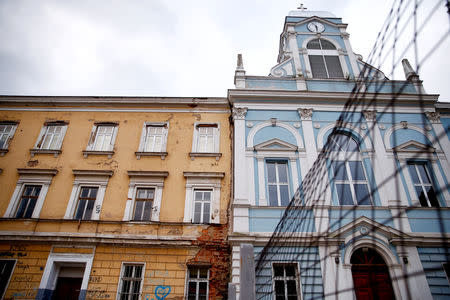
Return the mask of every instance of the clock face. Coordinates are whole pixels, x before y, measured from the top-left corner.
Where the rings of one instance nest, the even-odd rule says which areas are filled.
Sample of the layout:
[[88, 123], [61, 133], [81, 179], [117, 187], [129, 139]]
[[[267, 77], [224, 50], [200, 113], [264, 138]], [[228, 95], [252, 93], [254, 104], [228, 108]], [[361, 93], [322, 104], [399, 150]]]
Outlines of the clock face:
[[325, 30], [325, 26], [322, 23], [315, 21], [308, 23], [307, 27], [311, 32], [320, 33], [324, 31]]

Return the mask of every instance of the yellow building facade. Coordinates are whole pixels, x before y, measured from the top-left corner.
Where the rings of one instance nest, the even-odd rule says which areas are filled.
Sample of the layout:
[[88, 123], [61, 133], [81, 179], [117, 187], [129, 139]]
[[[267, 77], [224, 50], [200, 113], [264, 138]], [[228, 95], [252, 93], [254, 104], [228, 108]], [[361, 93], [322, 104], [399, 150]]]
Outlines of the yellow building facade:
[[3, 269], [0, 291], [5, 299], [57, 299], [63, 295], [65, 299], [182, 299], [188, 296], [193, 299], [220, 299], [226, 296], [229, 265], [229, 249], [227, 243], [228, 208], [231, 190], [231, 148], [230, 109], [226, 98], [90, 97], [12, 97], [2, 96], [0, 101], [0, 262]]

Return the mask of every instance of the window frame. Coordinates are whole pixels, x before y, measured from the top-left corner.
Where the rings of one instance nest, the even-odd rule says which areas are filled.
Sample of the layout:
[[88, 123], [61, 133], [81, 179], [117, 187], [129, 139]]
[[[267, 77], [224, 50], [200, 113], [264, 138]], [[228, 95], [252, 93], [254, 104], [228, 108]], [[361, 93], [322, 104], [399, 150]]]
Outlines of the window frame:
[[[34, 157], [35, 154], [53, 154], [56, 158], [61, 152], [62, 145], [69, 123], [66, 121], [53, 121], [49, 122], [45, 122], [42, 127], [34, 146], [30, 151], [31, 156]], [[44, 148], [43, 144], [47, 136], [52, 135], [52, 141], [56, 133], [49, 133], [50, 128], [55, 128], [60, 126], [61, 128], [54, 147], [48, 147]]]
[[[193, 190], [193, 202], [192, 223], [197, 224], [207, 224], [211, 223], [211, 217], [212, 203], [213, 193], [214, 193], [213, 189], [195, 188]], [[209, 200], [203, 200], [205, 199], [197, 200], [196, 198], [196, 194], [201, 192], [202, 193], [209, 192]], [[201, 206], [200, 211], [200, 218], [199, 222], [195, 222], [196, 208], [196, 203], [200, 203]], [[205, 203], [209, 203], [208, 221], [204, 220], [205, 210]]]
[[[169, 127], [169, 122], [144, 122], [141, 135], [138, 151], [134, 152], [139, 160], [142, 156], [161, 156], [161, 159], [165, 159], [167, 155], [167, 142]], [[145, 146], [149, 135], [147, 130], [152, 127], [162, 128], [161, 138], [162, 138], [160, 151], [146, 151]]]
[[183, 174], [186, 179], [186, 185], [185, 206], [183, 222], [188, 223], [193, 223], [194, 217], [194, 190], [212, 190], [211, 198], [210, 211], [211, 209], [210, 218], [210, 224], [220, 224], [221, 206], [220, 208], [221, 188], [221, 181], [224, 177], [226, 173], [218, 172], [184, 172]]
[[[273, 206], [270, 201], [270, 188], [268, 187], [275, 185], [277, 190], [277, 207], [283, 207], [288, 206], [291, 199], [290, 175], [289, 164], [289, 160], [282, 160], [266, 159], [265, 164], [266, 174], [267, 202], [269, 206]], [[288, 202], [286, 205], [282, 205], [281, 201], [282, 199], [280, 185], [287, 186], [288, 194]], [[278, 165], [285, 165], [286, 177], [287, 181], [284, 183], [279, 182], [279, 172]], [[274, 183], [269, 182], [269, 171], [268, 164], [275, 164], [275, 172], [276, 182]]]
[[[331, 171], [330, 175], [334, 188], [335, 193], [337, 197], [337, 205], [342, 206], [375, 206], [375, 202], [372, 193], [372, 188], [369, 180], [368, 173], [361, 154], [360, 143], [351, 133], [344, 131], [339, 131], [332, 134], [337, 135], [343, 135], [355, 142], [357, 149], [356, 151], [332, 150], [329, 151], [329, 172]], [[344, 204], [340, 198], [337, 186], [339, 184], [349, 186], [353, 204]], [[355, 186], [362, 184], [366, 185], [369, 199], [368, 200], [370, 204], [359, 204], [358, 201]], [[361, 166], [365, 180], [359, 179], [353, 179], [352, 174], [352, 169], [350, 166], [350, 162], [359, 162]], [[334, 165], [334, 164], [339, 163], [345, 167], [345, 172], [347, 176], [347, 179], [337, 179], [336, 176], [337, 176]], [[329, 140], [331, 137], [331, 133], [328, 137]], [[336, 141], [335, 144], [339, 146]], [[331, 144], [330, 149], [333, 147]]]
[[[441, 203], [440, 203], [438, 194], [436, 191], [435, 177], [430, 168], [428, 161], [416, 160], [407, 160], [406, 163], [408, 175], [410, 179], [413, 188], [413, 192], [417, 199], [421, 207], [437, 208], [441, 207]], [[423, 193], [426, 197], [427, 206], [422, 205], [419, 195], [417, 193], [416, 187], [421, 187], [422, 191], [425, 191], [425, 186], [428, 186], [432, 188], [436, 199], [437, 206], [432, 205], [427, 193]], [[429, 184], [424, 183], [422, 176], [420, 172], [418, 172], [418, 165], [424, 166], [424, 169], [429, 178], [430, 182]], [[409, 166], [413, 165], [417, 176], [419, 179], [420, 183], [415, 183]]]
[[91, 218], [88, 220], [83, 219], [79, 221], [82, 221], [99, 220], [100, 215], [103, 202], [106, 190], [109, 180], [109, 178], [113, 175], [113, 171], [109, 170], [75, 170], [74, 168], [73, 173], [75, 178], [69, 200], [64, 217], [64, 219], [73, 220], [77, 220], [76, 215], [78, 207], [79, 196], [83, 187], [97, 187], [98, 189], [92, 212]]
[[[194, 282], [196, 285], [196, 289], [195, 300], [199, 300], [199, 283], [203, 282], [207, 282], [206, 299], [210, 298], [209, 297], [209, 293], [210, 273], [210, 268], [209, 266], [197, 265], [188, 265], [187, 269], [186, 280], [186, 286], [185, 299], [189, 299], [189, 283]], [[200, 278], [200, 270], [203, 269], [207, 269], [207, 278]], [[191, 278], [190, 275], [190, 270], [192, 269], [197, 269], [197, 278]]]
[[[107, 155], [110, 159], [114, 153], [114, 148], [115, 142], [117, 135], [119, 122], [96, 122], [93, 126], [91, 132], [86, 149], [83, 152], [84, 157], [86, 158], [90, 155]], [[99, 129], [102, 127], [112, 127], [111, 139], [109, 142], [107, 149], [97, 150], [95, 148], [97, 139], [98, 141]]]
[[[155, 200], [156, 192], [156, 188], [148, 187], [136, 187], [135, 192], [135, 196], [133, 212], [133, 216], [132, 220], [135, 221], [152, 221], [152, 218], [151, 220]], [[150, 198], [138, 198], [138, 194], [140, 190], [151, 190], [153, 194], [153, 196], [150, 200]], [[145, 203], [144, 208], [141, 213], [141, 217], [138, 219], [136, 219], [136, 206], [138, 202], [143, 202]], [[150, 212], [149, 219], [144, 219], [145, 211], [147, 207], [147, 202], [151, 202]]]
[[[271, 270], [272, 272], [272, 289], [273, 299], [275, 300], [277, 295], [276, 296], [275, 281], [278, 280], [283, 280], [285, 289], [285, 300], [289, 299], [288, 298], [287, 291], [287, 286], [286, 282], [289, 280], [294, 280], [296, 284], [296, 289], [297, 299], [302, 299], [301, 281], [300, 279], [299, 264], [295, 262], [294, 263], [290, 262], [272, 262]], [[295, 275], [292, 279], [292, 276], [287, 276], [286, 273], [285, 266], [293, 266], [295, 270]], [[283, 266], [283, 276], [275, 276], [275, 269], [274, 271], [275, 266]]]
[[[38, 200], [43, 186], [38, 184], [33, 185], [29, 184], [25, 184], [23, 187], [21, 192], [19, 201], [14, 214], [14, 218], [18, 219], [22, 219], [31, 218], [33, 212]], [[29, 187], [33, 187], [33, 190], [38, 187], [39, 189], [38, 193], [36, 196], [30, 195], [25, 196], [25, 192]], [[26, 207], [24, 213], [23, 211], [24, 216], [18, 216], [19, 210], [19, 209], [24, 201], [28, 201], [27, 202]], [[27, 212], [32, 198], [35, 198], [34, 203], [30, 217], [26, 217]], [[25, 200], [24, 199], [25, 197], [29, 198]]]
[[[220, 152], [220, 123], [214, 123], [194, 122], [194, 129], [192, 147], [192, 151], [190, 152], [190, 156], [192, 160], [196, 157], [216, 157], [217, 161], [222, 155]], [[212, 132], [213, 144], [213, 151], [211, 152], [204, 151], [200, 151], [199, 146], [201, 134], [200, 132], [200, 128], [206, 128], [204, 127], [213, 128]]]
[[13, 263], [13, 265], [8, 279], [5, 283], [5, 288], [2, 292], [0, 289], [0, 299], [4, 299], [4, 296], [7, 290], [13, 274], [17, 263], [17, 259], [2, 259], [4, 258], [0, 259], [0, 263], [2, 261], [12, 261]]
[[[80, 220], [87, 221], [91, 220], [93, 212], [94, 212], [95, 202], [97, 201], [97, 197], [99, 192], [99, 186], [81, 185], [80, 186], [77, 195], [75, 212], [74, 213], [74, 219], [76, 220]], [[95, 198], [93, 197], [82, 197], [82, 191], [85, 189], [96, 189]], [[83, 209], [83, 213], [82, 214], [81, 219], [77, 218], [78, 212], [80, 208], [80, 204], [81, 200], [86, 200], [86, 204]], [[89, 205], [88, 202], [93, 202], [92, 205], [92, 210], [90, 214], [89, 218], [85, 218], [88, 205]]]
[[7, 136], [6, 137], [5, 141], [2, 147], [0, 147], [0, 156], [3, 156], [9, 151], [10, 141], [13, 139], [14, 135], [19, 123], [15, 121], [0, 121], [0, 126], [11, 126], [11, 128], [9, 132], [7, 133], [0, 133], [0, 139], [2, 135], [3, 136]]
[[59, 171], [55, 169], [26, 169], [18, 168], [19, 177], [16, 186], [12, 195], [10, 199], [9, 204], [3, 216], [5, 218], [15, 218], [19, 206], [21, 202], [23, 193], [26, 186], [34, 185], [41, 186], [41, 189], [33, 210], [33, 212], [30, 218], [34, 219], [39, 218], [41, 210], [47, 194], [48, 190], [53, 178]]
[[[164, 186], [164, 182], [165, 178], [169, 175], [169, 172], [163, 171], [128, 171], [129, 180], [129, 184], [128, 195], [126, 204], [124, 212], [123, 221], [138, 222], [159, 222], [159, 216], [161, 208], [162, 194]], [[135, 207], [136, 193], [139, 188], [150, 188], [154, 189], [154, 198], [153, 202], [151, 215], [150, 220], [140, 221], [134, 219], [134, 211]]]
[[[138, 299], [141, 299], [142, 294], [143, 290], [145, 274], [146, 263], [144, 262], [122, 262], [121, 267], [120, 275], [118, 284], [117, 293], [116, 299], [119, 300], [121, 299], [122, 290], [124, 281], [123, 281], [125, 269], [126, 266], [142, 266], [142, 270], [140, 279], [140, 283], [139, 294]], [[129, 297], [131, 295], [128, 295], [127, 299], [133, 299]], [[138, 280], [134, 280], [132, 281], [136, 281]], [[135, 277], [130, 277], [133, 278]]]

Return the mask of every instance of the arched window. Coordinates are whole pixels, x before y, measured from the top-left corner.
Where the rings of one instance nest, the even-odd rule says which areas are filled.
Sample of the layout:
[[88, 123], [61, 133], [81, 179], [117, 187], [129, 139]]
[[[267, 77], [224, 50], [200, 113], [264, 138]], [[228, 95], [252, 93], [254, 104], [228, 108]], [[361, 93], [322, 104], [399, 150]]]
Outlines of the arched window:
[[330, 42], [326, 40], [322, 39], [314, 39], [307, 43], [308, 55], [310, 64], [313, 78], [342, 78], [344, 77], [338, 54], [336, 47]]
[[331, 153], [332, 158], [331, 165], [333, 174], [332, 176], [340, 205], [372, 205], [369, 187], [365, 170], [359, 152], [359, 143], [352, 137], [346, 133], [339, 132], [329, 135], [328, 148]]

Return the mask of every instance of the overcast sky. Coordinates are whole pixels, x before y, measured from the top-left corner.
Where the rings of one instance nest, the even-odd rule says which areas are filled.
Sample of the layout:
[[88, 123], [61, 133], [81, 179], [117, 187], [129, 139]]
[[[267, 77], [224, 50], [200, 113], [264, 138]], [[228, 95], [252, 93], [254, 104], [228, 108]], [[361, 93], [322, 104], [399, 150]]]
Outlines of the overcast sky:
[[[285, 16], [300, 5], [296, 0], [227, 0], [223, 1], [201, 0], [182, 1], [178, 0], [89, 0], [0, 0], [0, 95], [110, 95], [135, 96], [226, 96], [227, 89], [232, 88], [237, 54], [242, 52], [247, 75], [268, 75], [270, 68], [276, 64], [280, 34], [282, 30]], [[309, 10], [325, 10], [333, 13], [349, 25], [347, 29], [354, 52], [362, 55], [366, 61], [393, 2], [386, 0], [348, 0], [342, 1], [310, 0], [303, 2]], [[450, 43], [447, 37], [432, 56], [421, 64], [420, 74], [427, 92], [441, 94], [440, 101], [450, 101]], [[419, 37], [418, 53], [420, 61], [444, 33], [449, 31], [449, 20], [442, 0], [424, 0], [425, 4], [419, 12], [420, 22], [426, 21], [429, 12], [435, 4], [442, 6], [432, 17]], [[391, 75], [392, 58], [381, 68], [390, 79]], [[412, 51], [405, 53], [415, 68], [415, 59]], [[403, 72], [394, 72], [394, 79], [404, 79]], [[406, 42], [412, 37], [409, 33]]]

